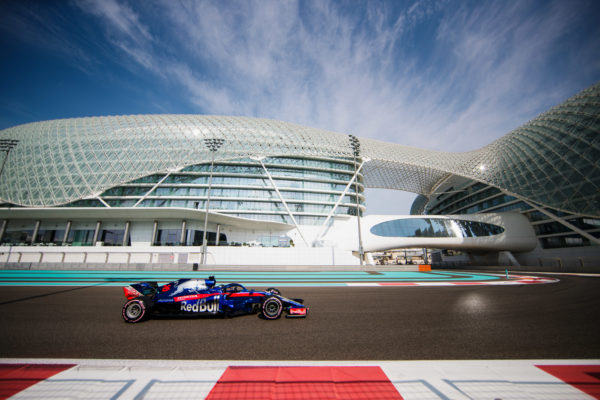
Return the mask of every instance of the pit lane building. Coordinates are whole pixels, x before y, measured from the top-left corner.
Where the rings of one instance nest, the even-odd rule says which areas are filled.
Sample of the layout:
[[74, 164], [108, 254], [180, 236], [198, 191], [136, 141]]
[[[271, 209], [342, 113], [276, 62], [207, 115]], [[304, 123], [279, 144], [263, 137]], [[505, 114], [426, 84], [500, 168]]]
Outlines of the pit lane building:
[[[194, 263], [221, 264], [357, 265], [361, 254], [368, 252], [407, 247], [450, 249], [466, 252], [474, 258], [484, 254], [490, 261], [542, 265], [549, 263], [567, 267], [600, 266], [600, 84], [596, 84], [480, 150], [461, 153], [430, 151], [266, 119], [193, 115], [140, 115], [65, 119], [25, 124], [0, 131], [0, 148], [3, 152], [0, 173], [0, 263], [63, 264], [98, 264], [120, 266], [154, 265], [158, 268]], [[385, 188], [419, 193], [410, 216], [366, 215], [364, 188]]]

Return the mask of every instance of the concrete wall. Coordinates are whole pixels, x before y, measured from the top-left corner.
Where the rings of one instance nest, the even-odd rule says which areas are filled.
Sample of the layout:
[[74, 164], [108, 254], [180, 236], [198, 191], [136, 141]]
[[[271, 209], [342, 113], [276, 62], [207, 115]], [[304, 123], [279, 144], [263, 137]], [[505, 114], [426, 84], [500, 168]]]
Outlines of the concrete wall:
[[505, 252], [492, 252], [480, 255], [474, 255], [444, 256], [440, 261], [436, 256], [433, 264], [435, 268], [471, 268], [494, 267], [508, 268], [512, 270], [550, 272], [568, 272], [591, 273], [600, 273], [600, 246], [590, 246], [586, 247], [579, 247], [564, 249], [550, 249], [546, 250], [538, 248], [535, 251], [526, 253], [511, 253], [520, 265], [515, 264]]
[[[28, 266], [53, 265], [58, 267], [63, 264], [80, 265], [112, 266], [133, 265], [160, 265], [165, 266], [186, 265], [190, 266], [201, 261], [201, 247], [153, 247], [149, 246], [121, 247], [88, 247], [36, 246], [0, 246], [0, 269], [3, 265], [23, 265]], [[304, 265], [359, 265], [359, 259], [353, 255], [351, 251], [329, 248], [273, 248], [253, 247], [209, 246], [207, 253], [207, 265]]]
[[[106, 269], [191, 270], [193, 264], [200, 264], [201, 256], [201, 247], [166, 247], [146, 246], [120, 247], [4, 246], [0, 246], [0, 268], [17, 267], [29, 268], [38, 267], [62, 269], [93, 268]], [[549, 250], [540, 250], [526, 254], [512, 253], [521, 266], [516, 266], [505, 254], [496, 252], [477, 256], [466, 256], [444, 257], [433, 262], [433, 268], [480, 268], [489, 267], [515, 270], [549, 272], [591, 272], [600, 273], [600, 246], [591, 246], [578, 248]], [[310, 266], [359, 266], [359, 259], [350, 251], [327, 247], [313, 248], [293, 247], [287, 248], [240, 247], [228, 246], [208, 246], [207, 265], [211, 268], [233, 266], [279, 267]], [[386, 266], [374, 266], [375, 269], [386, 269]]]
[[600, 273], [600, 246], [589, 246], [587, 247], [577, 247], [566, 249], [556, 249], [540, 250], [525, 254], [515, 254], [515, 256], [521, 264], [536, 267], [540, 270], [558, 272], [595, 272]]

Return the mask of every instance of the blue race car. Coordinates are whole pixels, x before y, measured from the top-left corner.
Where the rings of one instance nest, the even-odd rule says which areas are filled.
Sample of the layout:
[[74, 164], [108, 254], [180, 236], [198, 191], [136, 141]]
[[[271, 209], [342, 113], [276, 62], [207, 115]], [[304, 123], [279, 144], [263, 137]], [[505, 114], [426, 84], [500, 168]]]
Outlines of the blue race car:
[[123, 287], [124, 294], [128, 301], [124, 305], [122, 309], [122, 316], [126, 322], [135, 323], [151, 316], [188, 316], [215, 315], [232, 316], [256, 313], [261, 317], [268, 320], [278, 319], [284, 311], [287, 317], [306, 317], [308, 309], [303, 303], [303, 299], [290, 299], [283, 297], [278, 289], [270, 288], [265, 291], [250, 290], [238, 283], [231, 283], [217, 286], [213, 275], [207, 279], [182, 279], [160, 286], [155, 282], [142, 282]]

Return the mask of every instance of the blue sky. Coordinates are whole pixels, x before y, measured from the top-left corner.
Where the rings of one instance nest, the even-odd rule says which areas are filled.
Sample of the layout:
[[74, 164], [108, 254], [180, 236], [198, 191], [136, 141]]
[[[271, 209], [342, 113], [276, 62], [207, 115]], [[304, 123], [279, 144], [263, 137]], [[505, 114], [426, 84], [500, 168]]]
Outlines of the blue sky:
[[[600, 2], [595, 0], [401, 1], [250, 1], [130, 1], [118, 0], [46, 1], [1, 0], [0, 5], [0, 129], [32, 121], [85, 116], [160, 113], [190, 113], [265, 117], [422, 148], [447, 151], [462, 151], [480, 148], [600, 79]], [[370, 213], [408, 213], [413, 195], [369, 190], [367, 204]]]

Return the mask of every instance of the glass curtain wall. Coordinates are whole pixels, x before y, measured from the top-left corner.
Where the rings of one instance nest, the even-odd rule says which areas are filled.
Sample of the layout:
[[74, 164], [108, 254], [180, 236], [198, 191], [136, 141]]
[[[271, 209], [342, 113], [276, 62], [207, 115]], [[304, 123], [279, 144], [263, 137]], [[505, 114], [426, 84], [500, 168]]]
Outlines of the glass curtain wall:
[[499, 234], [505, 230], [501, 227], [496, 225], [474, 221], [425, 218], [413, 218], [409, 219], [401, 219], [383, 222], [372, 227], [370, 232], [376, 235], [386, 237], [426, 237], [449, 238], [455, 237], [459, 238], [491, 236]]
[[[264, 164], [297, 222], [302, 225], [316, 225], [323, 223], [346, 188], [354, 173], [353, 160], [334, 158], [328, 159], [318, 158], [271, 157], [263, 160]], [[281, 222], [291, 224], [292, 220], [261, 165], [249, 158], [224, 162], [218, 162], [214, 165], [210, 198], [210, 209], [223, 214], [253, 219]], [[112, 207], [167, 207], [205, 209], [207, 197], [210, 165], [206, 164], [198, 164], [184, 168], [167, 176], [155, 174], [137, 179], [129, 183], [106, 190], [100, 197]], [[356, 215], [356, 193], [353, 184], [334, 213], [340, 215]], [[84, 200], [75, 203], [79, 206], [105, 206], [99, 201]], [[362, 176], [359, 176], [359, 201], [361, 205], [361, 215], [364, 207]], [[170, 243], [174, 240], [160, 238], [159, 243]], [[155, 185], [162, 180], [159, 186]]]
[[[503, 193], [498, 189], [478, 182], [464, 180], [446, 188], [443, 193], [427, 203], [424, 210], [426, 215], [436, 215], [467, 214], [491, 212], [506, 212], [511, 211], [520, 212], [528, 218], [532, 224], [540, 245], [544, 249], [588, 246], [593, 245], [589, 239], [575, 233], [566, 226], [554, 220], [547, 215], [534, 209], [530, 206], [514, 197]], [[547, 211], [595, 237], [600, 237], [600, 220], [546, 208]]]

